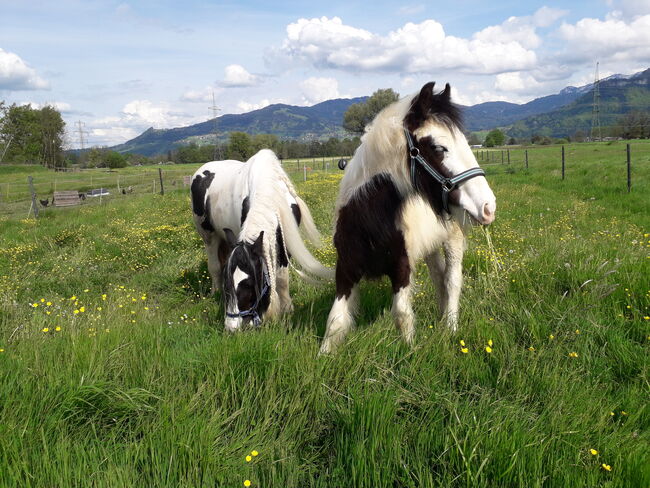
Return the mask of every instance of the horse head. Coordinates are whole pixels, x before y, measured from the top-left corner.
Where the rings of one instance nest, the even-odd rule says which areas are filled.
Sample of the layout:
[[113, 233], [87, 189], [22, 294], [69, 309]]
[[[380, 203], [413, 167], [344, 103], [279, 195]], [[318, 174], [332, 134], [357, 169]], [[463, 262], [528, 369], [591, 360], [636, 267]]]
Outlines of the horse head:
[[225, 300], [225, 329], [232, 332], [250, 324], [258, 327], [261, 323], [262, 319], [270, 304], [270, 283], [263, 245], [264, 231], [262, 231], [254, 242], [238, 241], [231, 229], [224, 229], [225, 236], [232, 249], [223, 268], [223, 288]]
[[477, 223], [487, 225], [494, 221], [496, 209], [496, 198], [489, 186], [461, 129], [460, 109], [451, 102], [450, 84], [446, 84], [445, 88], [442, 92], [434, 93], [434, 81], [424, 85], [418, 95], [414, 97], [404, 120], [405, 136], [407, 140], [407, 162], [413, 186], [427, 199], [439, 213], [446, 211], [462, 222], [467, 213]]

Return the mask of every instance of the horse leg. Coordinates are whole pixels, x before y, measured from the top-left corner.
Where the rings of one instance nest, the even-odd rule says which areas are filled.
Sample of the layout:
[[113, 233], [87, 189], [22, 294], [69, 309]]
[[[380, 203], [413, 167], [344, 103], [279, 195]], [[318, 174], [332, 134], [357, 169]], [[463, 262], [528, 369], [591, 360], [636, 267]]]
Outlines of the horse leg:
[[448, 297], [444, 278], [446, 271], [445, 255], [442, 249], [437, 249], [424, 258], [428, 268], [431, 281], [434, 284], [438, 307], [438, 310], [440, 317], [444, 316], [447, 304]]
[[204, 241], [208, 262], [208, 269], [211, 279], [212, 284], [210, 293], [213, 294], [217, 291], [221, 290], [221, 269], [226, 257], [222, 256], [223, 252], [222, 248], [224, 244], [215, 234], [211, 235], [204, 236]]
[[414, 322], [415, 323], [411, 300], [411, 268], [408, 257], [404, 248], [396, 260], [394, 268], [390, 274], [393, 292], [393, 301], [391, 310], [394, 320], [396, 328], [400, 331], [402, 336], [405, 341], [409, 345], [413, 343], [415, 333]]
[[278, 266], [276, 273], [276, 285], [277, 291], [280, 301], [280, 313], [289, 313], [293, 311], [293, 306], [289, 291], [289, 271], [287, 266]]
[[444, 244], [446, 264], [444, 278], [444, 287], [446, 295], [446, 303], [443, 309], [443, 315], [449, 329], [453, 331], [457, 331], [459, 303], [463, 279], [462, 274], [462, 262], [465, 243], [462, 231], [459, 229], [451, 235], [448, 241]]
[[357, 310], [359, 292], [358, 285], [358, 281], [354, 283], [348, 282], [342, 283], [339, 276], [337, 264], [337, 280], [336, 287], [337, 289], [336, 298], [329, 314], [325, 334], [320, 349], [320, 354], [329, 354], [342, 342], [349, 331], [354, 325], [354, 316]]

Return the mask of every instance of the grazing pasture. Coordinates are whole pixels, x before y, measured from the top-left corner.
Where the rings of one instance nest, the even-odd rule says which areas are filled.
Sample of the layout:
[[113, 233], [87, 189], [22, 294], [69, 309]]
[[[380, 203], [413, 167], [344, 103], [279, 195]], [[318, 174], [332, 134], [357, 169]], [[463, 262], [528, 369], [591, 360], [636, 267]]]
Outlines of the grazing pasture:
[[[512, 164], [483, 164], [498, 204], [497, 219], [488, 230], [474, 229], [464, 261], [465, 281], [458, 332], [452, 335], [436, 322], [435, 298], [424, 266], [418, 269], [414, 305], [417, 321], [414, 347], [403, 344], [390, 316], [391, 289], [388, 280], [362, 284], [359, 324], [334, 356], [316, 357], [334, 294], [333, 285], [316, 288], [292, 276], [291, 291], [296, 312], [253, 332], [224, 334], [222, 300], [208, 296], [210, 288], [204, 248], [192, 225], [188, 188], [159, 195], [145, 192], [71, 208], [45, 209], [37, 222], [20, 215], [0, 219], [0, 486], [187, 486], [243, 486], [248, 479], [253, 487], [356, 486], [364, 487], [481, 486], [650, 487], [650, 370], [650, 143], [633, 141], [633, 187], [627, 195], [624, 143], [567, 145], [566, 180], [560, 181], [560, 147], [531, 148], [528, 171], [523, 167], [523, 149], [511, 151]], [[295, 187], [309, 206], [322, 233], [331, 237], [333, 206], [341, 173], [312, 171], [306, 183], [297, 172]], [[323, 261], [333, 265], [335, 256], [328, 236], [326, 249], [313, 251]]]

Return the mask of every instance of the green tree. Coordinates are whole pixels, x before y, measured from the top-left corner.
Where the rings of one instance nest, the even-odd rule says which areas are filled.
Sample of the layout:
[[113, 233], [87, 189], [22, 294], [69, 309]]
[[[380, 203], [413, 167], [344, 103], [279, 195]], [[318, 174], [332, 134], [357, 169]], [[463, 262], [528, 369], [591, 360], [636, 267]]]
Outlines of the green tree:
[[105, 154], [104, 160], [106, 167], [113, 169], [118, 168], [122, 168], [127, 166], [127, 160], [125, 156], [115, 151], [110, 151]]
[[344, 115], [343, 126], [346, 130], [354, 134], [363, 134], [365, 128], [383, 108], [398, 100], [399, 94], [390, 89], [380, 89], [374, 92], [372, 96], [364, 102], [357, 103], [350, 106], [346, 111]]
[[63, 148], [63, 137], [65, 124], [59, 112], [51, 106], [46, 106], [41, 109], [34, 109], [29, 105], [19, 106], [14, 104], [7, 108], [3, 103], [0, 113], [0, 139], [3, 147], [0, 156], [7, 161], [27, 163], [39, 163], [49, 167], [60, 167], [64, 165]]
[[494, 129], [488, 133], [485, 140], [484, 145], [487, 147], [502, 146], [505, 141], [505, 135], [500, 129]]
[[246, 133], [242, 132], [231, 132], [229, 142], [227, 149], [227, 158], [236, 160], [245, 161], [254, 154], [250, 136]]
[[274, 152], [278, 152], [279, 146], [279, 140], [277, 136], [272, 134], [258, 134], [253, 136], [252, 135], [251, 144], [252, 152], [253, 154], [257, 152], [262, 149], [270, 149], [274, 151]]

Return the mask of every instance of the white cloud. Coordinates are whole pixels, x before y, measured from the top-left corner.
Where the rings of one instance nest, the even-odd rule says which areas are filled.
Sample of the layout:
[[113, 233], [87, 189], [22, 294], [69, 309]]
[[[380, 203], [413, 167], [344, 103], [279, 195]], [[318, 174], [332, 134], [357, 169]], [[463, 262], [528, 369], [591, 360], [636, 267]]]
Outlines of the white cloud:
[[608, 0], [607, 4], [611, 6], [614, 10], [611, 15], [614, 17], [622, 17], [632, 19], [636, 17], [650, 14], [650, 2], [647, 0]]
[[539, 47], [542, 42], [541, 38], [537, 35], [536, 30], [539, 27], [547, 27], [551, 25], [568, 12], [565, 11], [546, 7], [542, 7], [531, 16], [517, 17], [510, 17], [500, 25], [494, 26], [490, 26], [474, 34], [473, 39], [496, 44], [507, 42], [515, 42], [527, 49], [534, 49]]
[[509, 73], [503, 73], [496, 76], [494, 87], [498, 92], [513, 93], [536, 93], [540, 87], [540, 83], [532, 76], [528, 74], [523, 74], [520, 72], [511, 72]]
[[267, 64], [274, 65], [279, 57], [291, 62], [306, 62], [318, 68], [333, 68], [355, 72], [364, 71], [411, 73], [424, 73], [443, 70], [454, 70], [467, 73], [491, 74], [509, 71], [533, 69], [537, 61], [536, 54], [521, 43], [521, 36], [512, 36], [503, 40], [488, 34], [470, 39], [446, 35], [443, 26], [434, 20], [426, 20], [420, 24], [409, 23], [383, 37], [365, 30], [345, 25], [338, 17], [330, 18], [322, 17], [310, 19], [301, 19], [287, 26], [287, 36], [280, 48], [273, 51], [267, 56]]
[[181, 101], [186, 102], [193, 102], [191, 103], [200, 102], [213, 102], [213, 94], [215, 97], [223, 90], [219, 88], [214, 88], [210, 86], [207, 86], [202, 89], [198, 90], [189, 90], [184, 93], [181, 97]]
[[335, 78], [315, 77], [310, 77], [300, 83], [300, 87], [303, 97], [304, 102], [308, 104], [314, 104], [331, 99], [340, 98], [338, 87], [338, 82]]
[[261, 109], [271, 104], [271, 101], [268, 99], [264, 99], [256, 103], [252, 102], [242, 101], [238, 102], [237, 107], [238, 110], [243, 113]]
[[[355, 72], [362, 71], [413, 73], [424, 73], [446, 69], [478, 74], [490, 74], [533, 69], [538, 61], [535, 52], [522, 44], [523, 35], [511, 35], [504, 39], [488, 33], [469, 39], [446, 35], [443, 26], [434, 20], [426, 20], [420, 24], [409, 23], [385, 36], [377, 35], [365, 30], [345, 25], [338, 16], [333, 18], [322, 17], [318, 19], [300, 19], [287, 27], [287, 36], [280, 48], [270, 52], [266, 62], [273, 66], [279, 58], [291, 62], [306, 62], [318, 68], [333, 68]], [[535, 39], [528, 39], [527, 46], [535, 43]]]
[[558, 31], [559, 36], [566, 41], [566, 49], [562, 56], [569, 60], [591, 61], [597, 59], [601, 60], [609, 59], [613, 61], [629, 61], [650, 62], [650, 15], [645, 15], [628, 22], [622, 19], [617, 19], [610, 16], [605, 20], [586, 18], [582, 19], [575, 24], [563, 24]]
[[44, 107], [49, 106], [54, 108], [62, 113], [67, 113], [71, 112], [71, 105], [66, 102], [59, 102], [57, 101], [53, 102], [41, 103], [29, 101], [25, 101], [18, 104], [22, 106], [29, 105], [34, 109], [40, 110]]
[[19, 56], [11, 52], [6, 51], [0, 48], [0, 90], [16, 91], [29, 90], [42, 90], [49, 89], [49, 83], [37, 75], [36, 71], [28, 66]]
[[257, 85], [261, 83], [261, 78], [248, 72], [242, 65], [233, 64], [225, 67], [225, 75], [224, 79], [221, 83], [222, 86], [229, 87], [248, 87]]

